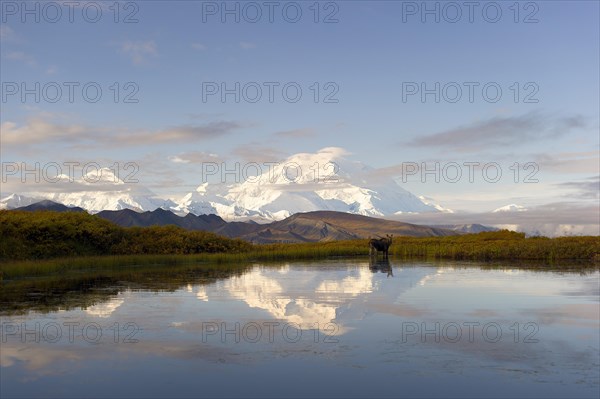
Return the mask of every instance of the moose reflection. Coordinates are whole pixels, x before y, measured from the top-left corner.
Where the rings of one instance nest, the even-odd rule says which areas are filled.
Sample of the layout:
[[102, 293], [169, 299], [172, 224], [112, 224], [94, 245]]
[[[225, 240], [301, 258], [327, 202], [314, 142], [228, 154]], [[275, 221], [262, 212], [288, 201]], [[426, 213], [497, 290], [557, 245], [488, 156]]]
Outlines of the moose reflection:
[[387, 235], [387, 233], [385, 238], [371, 239], [369, 241], [369, 255], [371, 256], [376, 255], [380, 252], [382, 252], [384, 258], [388, 258], [389, 248], [392, 244], [393, 235]]
[[392, 266], [388, 258], [378, 259], [371, 257], [369, 264], [369, 269], [374, 273], [380, 272], [383, 273], [387, 273], [387, 277], [393, 277], [393, 271]]

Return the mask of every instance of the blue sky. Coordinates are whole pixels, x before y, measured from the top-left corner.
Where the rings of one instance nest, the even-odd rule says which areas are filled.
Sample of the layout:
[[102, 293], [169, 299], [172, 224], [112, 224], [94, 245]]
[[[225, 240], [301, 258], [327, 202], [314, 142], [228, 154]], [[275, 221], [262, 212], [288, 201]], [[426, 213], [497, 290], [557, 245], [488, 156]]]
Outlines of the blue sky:
[[[344, 147], [349, 159], [364, 162], [382, 173], [398, 178], [402, 163], [497, 162], [507, 177], [513, 164], [537, 163], [536, 184], [514, 183], [510, 177], [493, 184], [480, 179], [455, 183], [411, 180], [403, 186], [415, 194], [428, 196], [453, 209], [484, 211], [513, 202], [533, 207], [551, 203], [597, 203], [599, 135], [599, 3], [595, 1], [555, 1], [517, 2], [475, 2], [472, 24], [464, 2], [439, 2], [440, 21], [430, 14], [421, 22], [422, 7], [435, 8], [436, 2], [351, 1], [319, 2], [319, 23], [314, 23], [315, 2], [276, 2], [273, 22], [269, 23], [265, 2], [240, 2], [240, 23], [230, 14], [224, 24], [219, 17], [224, 2], [178, 1], [120, 2], [119, 23], [115, 23], [113, 2], [81, 2], [74, 10], [74, 23], [68, 21], [69, 6], [58, 1], [44, 10], [45, 2], [40, 2], [39, 23], [30, 14], [24, 23], [21, 18], [22, 7], [34, 7], [36, 2], [2, 2], [1, 30], [2, 132], [1, 162], [33, 162], [96, 161], [108, 167], [115, 162], [136, 162], [140, 165], [139, 182], [161, 195], [183, 195], [201, 183], [197, 172], [203, 160], [275, 162], [297, 152], [315, 152], [324, 147]], [[12, 82], [28, 84], [58, 82], [97, 83], [104, 92], [97, 103], [86, 102], [77, 88], [73, 103], [69, 103], [66, 88], [56, 103], [8, 94]], [[265, 89], [259, 102], [234, 102], [231, 94], [223, 103], [217, 94], [203, 101], [203, 83], [258, 83]], [[403, 91], [411, 81], [432, 88], [454, 82], [463, 89], [462, 98], [454, 103], [428, 95], [423, 103], [418, 93], [403, 100]], [[279, 88], [293, 81], [304, 91], [296, 104], [285, 101]], [[502, 96], [494, 103], [485, 100], [480, 89], [489, 82], [502, 89]], [[2, 195], [25, 190], [21, 182], [3, 183]], [[285, 6], [292, 18], [296, 6], [303, 11], [298, 23], [287, 22], [281, 11]], [[264, 82], [278, 82], [273, 103], [268, 101]], [[99, 22], [90, 23], [81, 15], [84, 9], [93, 17], [97, 8], [103, 9]], [[122, 99], [136, 87], [138, 103], [123, 103]], [[256, 4], [264, 14], [256, 24], [243, 19], [252, 18]], [[323, 103], [324, 96], [334, 91], [338, 103]], [[466, 81], [475, 85], [473, 101], [469, 102]], [[113, 102], [115, 81], [119, 85], [121, 102]], [[56, 23], [49, 22], [58, 6], [63, 13]], [[446, 21], [454, 17], [457, 4], [463, 15], [454, 23]], [[313, 99], [315, 81], [321, 93], [318, 103]], [[136, 23], [122, 23], [125, 16], [132, 13]], [[330, 13], [337, 23], [322, 23]], [[492, 24], [498, 8], [503, 14]], [[217, 15], [206, 13], [217, 7]]]

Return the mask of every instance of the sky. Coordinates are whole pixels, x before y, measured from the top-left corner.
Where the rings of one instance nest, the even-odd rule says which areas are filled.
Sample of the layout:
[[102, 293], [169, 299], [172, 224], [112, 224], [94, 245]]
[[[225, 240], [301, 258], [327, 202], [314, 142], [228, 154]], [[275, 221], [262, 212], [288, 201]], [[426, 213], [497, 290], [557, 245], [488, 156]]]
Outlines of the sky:
[[334, 1], [265, 2], [149, 1], [125, 2], [81, 1], [27, 2], [2, 0], [0, 11], [0, 79], [2, 84], [0, 122], [1, 196], [35, 190], [35, 180], [12, 167], [58, 164], [65, 175], [69, 161], [84, 165], [91, 162], [118, 170], [121, 177], [130, 174], [159, 196], [177, 198], [203, 184], [202, 165], [212, 161], [232, 169], [234, 164], [280, 162], [294, 153], [315, 153], [326, 147], [340, 147], [345, 158], [371, 166], [373, 176], [391, 176], [410, 192], [428, 197], [447, 208], [479, 214], [513, 203], [538, 211], [537, 218], [553, 218], [593, 220], [598, 231], [599, 171], [600, 6], [598, 1], [508, 1], [486, 2]]

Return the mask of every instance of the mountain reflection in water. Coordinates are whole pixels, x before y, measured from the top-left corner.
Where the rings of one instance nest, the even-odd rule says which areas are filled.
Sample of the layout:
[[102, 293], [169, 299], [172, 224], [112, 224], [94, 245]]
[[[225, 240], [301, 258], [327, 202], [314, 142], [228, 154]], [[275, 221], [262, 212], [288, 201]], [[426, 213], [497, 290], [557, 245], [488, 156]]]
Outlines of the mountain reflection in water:
[[[116, 271], [69, 273], [65, 276], [3, 281], [0, 296], [3, 337], [0, 365], [3, 397], [59, 396], [64, 397], [134, 396], [155, 397], [238, 397], [257, 396], [274, 397], [346, 396], [364, 397], [435, 396], [497, 396], [594, 397], [600, 386], [598, 271], [554, 272], [454, 262], [416, 263], [340, 259], [336, 261], [271, 265], [200, 265], [126, 268]], [[63, 327], [62, 336], [51, 335], [55, 329]], [[23, 325], [30, 332], [24, 337], [19, 330]], [[41, 332], [42, 340], [33, 340]]]

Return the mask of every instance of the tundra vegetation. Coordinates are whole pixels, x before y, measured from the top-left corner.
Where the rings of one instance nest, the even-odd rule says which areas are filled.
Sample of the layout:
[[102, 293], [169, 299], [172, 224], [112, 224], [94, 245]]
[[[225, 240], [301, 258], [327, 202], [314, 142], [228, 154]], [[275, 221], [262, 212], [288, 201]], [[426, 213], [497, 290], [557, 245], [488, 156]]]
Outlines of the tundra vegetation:
[[[186, 230], [175, 226], [161, 226], [122, 228], [96, 216], [81, 212], [50, 212], [0, 211], [0, 279], [28, 275], [40, 275], [63, 272], [72, 269], [119, 268], [129, 265], [178, 265], [200, 263], [236, 263], [318, 259], [341, 257], [368, 256], [370, 247], [368, 239], [292, 244], [252, 244], [239, 239], [231, 239], [207, 232]], [[597, 268], [600, 263], [600, 237], [583, 236], [548, 238], [544, 237], [526, 237], [523, 233], [503, 231], [440, 237], [427, 237], [423, 238], [395, 236], [388, 254], [395, 259], [458, 260], [527, 262], [532, 261], [548, 264], [577, 261], [584, 267]]]

